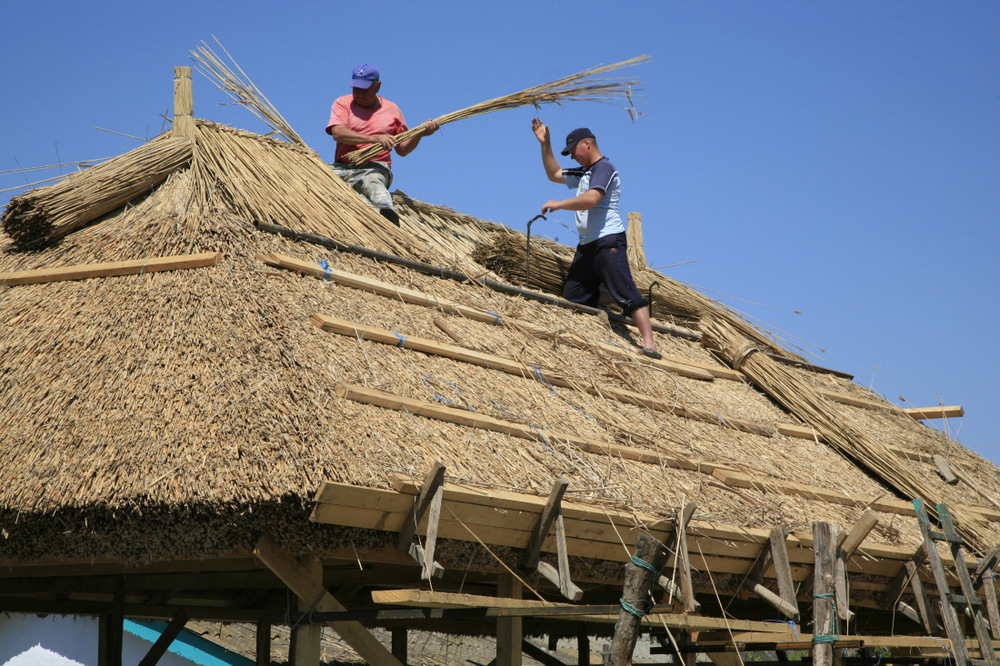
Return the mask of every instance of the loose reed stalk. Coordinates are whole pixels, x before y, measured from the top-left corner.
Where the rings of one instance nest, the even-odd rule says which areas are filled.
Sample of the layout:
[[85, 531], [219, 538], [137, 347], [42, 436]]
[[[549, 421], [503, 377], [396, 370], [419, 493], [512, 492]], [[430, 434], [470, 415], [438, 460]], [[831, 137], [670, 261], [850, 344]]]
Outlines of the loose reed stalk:
[[[639, 113], [635, 110], [632, 88], [642, 83], [636, 80], [610, 79], [598, 79], [594, 77], [646, 62], [650, 56], [640, 56], [616, 64], [595, 68], [504, 96], [485, 101], [439, 117], [434, 120], [441, 125], [475, 116], [506, 109], [570, 101], [593, 101], [613, 104], [626, 109], [632, 119]], [[345, 158], [356, 165], [370, 160], [384, 150], [381, 146], [375, 144], [346, 154]], [[398, 141], [405, 141], [423, 132], [424, 126], [420, 125], [396, 136]], [[582, 79], [591, 79], [582, 83]]]
[[238, 104], [243, 106], [274, 130], [282, 135], [290, 142], [305, 146], [304, 140], [292, 129], [290, 125], [250, 79], [216, 38], [216, 43], [229, 60], [232, 66], [226, 63], [204, 43], [190, 54], [202, 66], [196, 68]]

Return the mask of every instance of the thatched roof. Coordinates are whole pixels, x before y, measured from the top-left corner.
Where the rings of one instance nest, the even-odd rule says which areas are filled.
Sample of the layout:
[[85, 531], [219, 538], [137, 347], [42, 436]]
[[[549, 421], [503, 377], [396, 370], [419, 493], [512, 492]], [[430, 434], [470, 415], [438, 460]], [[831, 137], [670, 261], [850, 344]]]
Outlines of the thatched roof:
[[[910, 552], [921, 542], [915, 519], [905, 513], [906, 487], [920, 487], [931, 500], [951, 504], [975, 548], [1000, 544], [1000, 469], [842, 375], [788, 362], [802, 360], [716, 302], [652, 270], [637, 267], [637, 283], [655, 287], [663, 364], [640, 356], [635, 332], [616, 321], [490, 288], [488, 280], [524, 285], [518, 272], [524, 235], [396, 192], [403, 224], [397, 229], [372, 210], [307, 149], [199, 120], [189, 157], [124, 205], [99, 206], [117, 196], [100, 169], [128, 169], [131, 153], [73, 178], [74, 187], [55, 185], [14, 198], [4, 218], [4, 231], [16, 228], [26, 211], [74, 210], [72, 230], [53, 222], [0, 238], [0, 273], [207, 252], [222, 253], [217, 265], [195, 269], [0, 287], [0, 559], [9, 566], [34, 559], [159, 561], [247, 550], [262, 530], [282, 534], [298, 550], [356, 545], [363, 532], [308, 524], [313, 497], [324, 481], [391, 489], [396, 473], [420, 479], [436, 460], [445, 465], [449, 481], [483, 489], [546, 496], [556, 478], [567, 479], [572, 501], [634, 515], [671, 518], [681, 505], [696, 503], [696, 518], [745, 530], [787, 526], [807, 538], [812, 521], [827, 521], [849, 529], [868, 507], [880, 515], [869, 544]], [[313, 324], [314, 314], [464, 348], [543, 370], [519, 375], [406, 348], [328, 332]], [[865, 436], [858, 450], [832, 446], [837, 434], [802, 420], [738, 371], [754, 354], [767, 356], [836, 427]], [[532, 439], [345, 399], [344, 386], [361, 387], [526, 427]], [[444, 279], [399, 265], [259, 231], [254, 223], [267, 222], [463, 273], [468, 281]], [[485, 322], [322, 278], [323, 271], [348, 273], [496, 316]], [[571, 249], [533, 238], [534, 265], [557, 267]], [[320, 278], [274, 267], [260, 258], [277, 254], [322, 266]], [[710, 334], [713, 325], [733, 331], [750, 345], [731, 359]], [[559, 276], [538, 270], [525, 286], [536, 291], [557, 291]], [[944, 456], [962, 480], [950, 486], [936, 473], [933, 455]], [[610, 454], [573, 443], [581, 441], [607, 446]], [[625, 454], [646, 451], [658, 462]]]

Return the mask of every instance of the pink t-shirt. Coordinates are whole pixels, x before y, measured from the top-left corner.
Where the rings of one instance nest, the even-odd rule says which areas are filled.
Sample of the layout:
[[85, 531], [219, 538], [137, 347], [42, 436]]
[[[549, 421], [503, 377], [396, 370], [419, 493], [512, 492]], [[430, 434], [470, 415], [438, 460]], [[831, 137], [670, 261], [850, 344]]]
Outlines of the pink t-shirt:
[[[325, 132], [332, 135], [332, 128], [337, 125], [342, 125], [353, 131], [368, 135], [388, 134], [396, 135], [408, 129], [401, 111], [396, 104], [379, 96], [379, 104], [373, 108], [362, 107], [353, 102], [353, 95], [349, 94], [337, 98], [331, 108], [330, 118]], [[342, 162], [343, 155], [371, 144], [357, 146], [338, 143], [336, 145], [335, 161]], [[391, 150], [378, 155], [373, 159], [391, 165]]]

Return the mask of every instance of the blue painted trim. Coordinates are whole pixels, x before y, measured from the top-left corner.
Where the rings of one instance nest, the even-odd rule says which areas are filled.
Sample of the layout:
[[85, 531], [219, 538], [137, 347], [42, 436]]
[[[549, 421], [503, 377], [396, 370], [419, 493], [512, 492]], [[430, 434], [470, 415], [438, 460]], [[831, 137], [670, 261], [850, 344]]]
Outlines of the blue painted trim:
[[[230, 651], [184, 628], [168, 648], [168, 652], [176, 654], [200, 666], [254, 666], [255, 662]], [[125, 631], [151, 643], [155, 643], [170, 624], [164, 621], [144, 621], [125, 619], [123, 624]]]

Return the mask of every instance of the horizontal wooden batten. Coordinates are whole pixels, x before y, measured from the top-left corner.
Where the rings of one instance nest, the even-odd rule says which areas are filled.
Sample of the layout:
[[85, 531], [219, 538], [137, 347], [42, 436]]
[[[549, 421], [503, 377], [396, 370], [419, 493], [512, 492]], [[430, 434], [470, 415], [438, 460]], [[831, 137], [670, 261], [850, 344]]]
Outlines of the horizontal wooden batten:
[[524, 364], [514, 360], [456, 345], [402, 334], [398, 332], [348, 321], [324, 315], [314, 314], [312, 318], [313, 323], [322, 330], [364, 340], [372, 341], [443, 357], [528, 378], [564, 388], [583, 391], [592, 395], [610, 398], [621, 402], [735, 429], [767, 437], [774, 436], [774, 429], [740, 419], [726, 417], [703, 410], [675, 405], [659, 399], [632, 391], [611, 386], [590, 384], [581, 380], [571, 380], [552, 370]]
[[101, 263], [64, 267], [0, 273], [0, 286], [26, 285], [59, 281], [67, 281], [101, 277], [111, 277], [172, 270], [197, 268], [216, 265], [222, 256], [220, 252], [212, 252], [192, 255], [182, 255]]
[[915, 419], [922, 420], [952, 418], [964, 417], [965, 413], [962, 406], [936, 406], [925, 408], [903, 408], [902, 411]]
[[605, 442], [598, 442], [566, 433], [542, 430], [536, 427], [497, 419], [484, 415], [363, 387], [339, 383], [336, 387], [337, 394], [342, 398], [466, 426], [473, 427], [536, 441], [559, 441], [584, 451], [600, 455], [609, 455], [635, 461], [709, 473], [716, 468], [726, 466], [708, 462], [695, 462], [679, 456]]
[[[298, 260], [278, 253], [257, 257], [268, 265], [293, 270], [300, 273], [414, 305], [432, 308], [438, 311], [493, 325], [508, 325], [512, 328], [537, 336], [550, 336], [551, 332], [524, 320], [505, 317], [495, 312], [467, 306], [445, 300], [411, 289], [335, 269], [322, 267], [315, 263]], [[626, 357], [638, 363], [657, 367], [673, 373], [708, 381], [713, 380], [713, 374], [703, 368], [681, 359], [665, 356], [661, 359], [653, 359], [640, 355], [638, 349], [631, 351], [618, 346], [590, 341], [576, 334], [559, 334], [559, 340], [580, 348], [594, 348], [619, 357]]]

